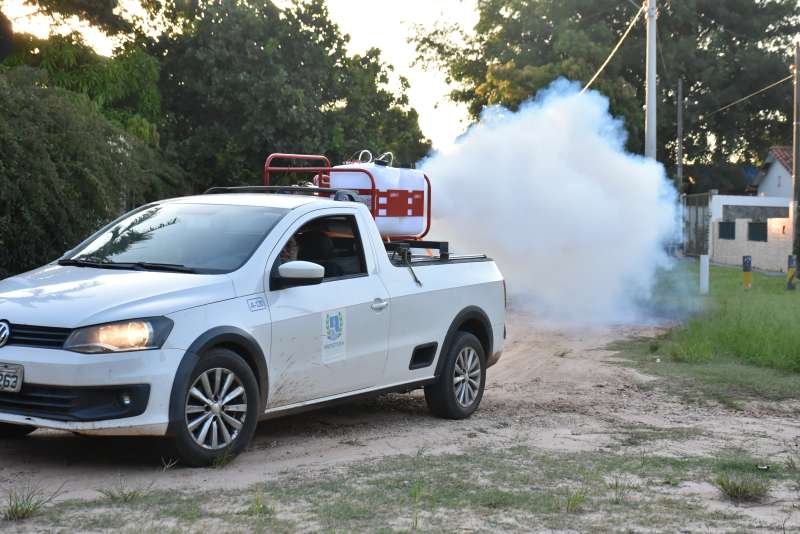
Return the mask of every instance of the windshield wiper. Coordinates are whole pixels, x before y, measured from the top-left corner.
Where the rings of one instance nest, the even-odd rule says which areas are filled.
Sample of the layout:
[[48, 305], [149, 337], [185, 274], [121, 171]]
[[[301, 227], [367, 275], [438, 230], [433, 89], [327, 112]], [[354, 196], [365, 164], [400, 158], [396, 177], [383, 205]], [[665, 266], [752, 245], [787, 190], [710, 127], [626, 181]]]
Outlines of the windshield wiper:
[[136, 268], [147, 270], [189, 273], [196, 273], [196, 269], [179, 264], [144, 262], [133, 262], [135, 263], [123, 264], [126, 265], [130, 265]]
[[63, 266], [71, 266], [101, 268], [129, 270], [146, 270], [172, 272], [192, 273], [196, 273], [196, 269], [178, 264], [143, 262], [100, 262], [78, 259], [60, 259], [57, 263]]
[[119, 269], [125, 269], [130, 267], [124, 267], [123, 264], [118, 264], [111, 262], [101, 262], [78, 259], [61, 259], [57, 261], [58, 265], [68, 266], [100, 268]]

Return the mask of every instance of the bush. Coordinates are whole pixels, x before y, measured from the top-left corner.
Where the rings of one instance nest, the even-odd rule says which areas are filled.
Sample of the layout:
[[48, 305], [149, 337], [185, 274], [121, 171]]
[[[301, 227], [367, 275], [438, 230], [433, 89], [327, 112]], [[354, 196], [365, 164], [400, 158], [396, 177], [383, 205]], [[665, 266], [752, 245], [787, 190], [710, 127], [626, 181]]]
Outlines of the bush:
[[0, 213], [0, 279], [35, 267], [54, 260], [101, 225], [127, 209], [148, 201], [181, 193], [187, 189], [182, 171], [164, 161], [158, 152], [109, 122], [86, 97], [66, 90], [48, 87], [46, 73], [27, 67], [0, 69]]

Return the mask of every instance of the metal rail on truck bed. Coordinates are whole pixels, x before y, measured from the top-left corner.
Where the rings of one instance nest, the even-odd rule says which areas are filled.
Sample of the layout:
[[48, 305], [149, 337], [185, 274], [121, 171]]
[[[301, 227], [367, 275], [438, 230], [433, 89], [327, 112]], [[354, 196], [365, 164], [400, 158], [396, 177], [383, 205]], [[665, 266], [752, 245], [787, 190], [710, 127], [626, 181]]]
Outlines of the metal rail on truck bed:
[[[485, 254], [467, 255], [454, 255], [449, 252], [449, 242], [443, 241], [405, 240], [403, 241], [393, 241], [385, 243], [385, 247], [392, 263], [399, 266], [420, 265], [442, 263], [452, 263], [470, 261], [477, 261], [490, 260]], [[426, 252], [419, 254], [414, 254], [413, 250], [423, 250]], [[438, 250], [438, 255], [434, 252]]]

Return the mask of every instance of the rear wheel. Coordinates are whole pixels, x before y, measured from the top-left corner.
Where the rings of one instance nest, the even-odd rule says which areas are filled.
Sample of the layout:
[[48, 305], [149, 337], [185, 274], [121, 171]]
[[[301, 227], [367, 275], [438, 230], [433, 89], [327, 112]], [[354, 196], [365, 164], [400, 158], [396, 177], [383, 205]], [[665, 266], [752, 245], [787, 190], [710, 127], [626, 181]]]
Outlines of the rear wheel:
[[23, 437], [35, 431], [37, 427], [26, 425], [20, 425], [4, 423], [0, 423], [0, 438], [16, 438]]
[[182, 419], [176, 423], [175, 445], [181, 461], [191, 466], [207, 466], [238, 454], [248, 445], [255, 431], [258, 416], [259, 394], [258, 385], [251, 369], [239, 355], [227, 349], [212, 349], [199, 361], [182, 390], [183, 394], [179, 397], [182, 403]]
[[435, 384], [425, 387], [425, 396], [428, 406], [435, 415], [446, 418], [455, 419], [462, 419], [470, 416], [479, 406], [484, 390], [486, 373], [485, 369], [486, 359], [483, 347], [478, 339], [472, 334], [465, 332], [458, 332], [450, 347], [449, 351], [441, 356], [446, 358], [439, 379]]

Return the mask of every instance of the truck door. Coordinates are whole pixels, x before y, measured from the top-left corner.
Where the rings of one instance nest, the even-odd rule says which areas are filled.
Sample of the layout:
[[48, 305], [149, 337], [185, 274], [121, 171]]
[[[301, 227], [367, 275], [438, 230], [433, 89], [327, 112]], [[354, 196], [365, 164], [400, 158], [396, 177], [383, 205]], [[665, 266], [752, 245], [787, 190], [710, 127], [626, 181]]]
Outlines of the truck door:
[[376, 273], [374, 254], [365, 254], [365, 244], [359, 231], [355, 210], [350, 213], [337, 209], [317, 211], [302, 218], [292, 226], [271, 256], [268, 275], [282, 263], [296, 259], [318, 263], [326, 269], [322, 284], [281, 289], [267, 289], [267, 296], [272, 322], [270, 361], [270, 408], [312, 400], [377, 386], [382, 377], [386, 358], [389, 324], [388, 293]]

